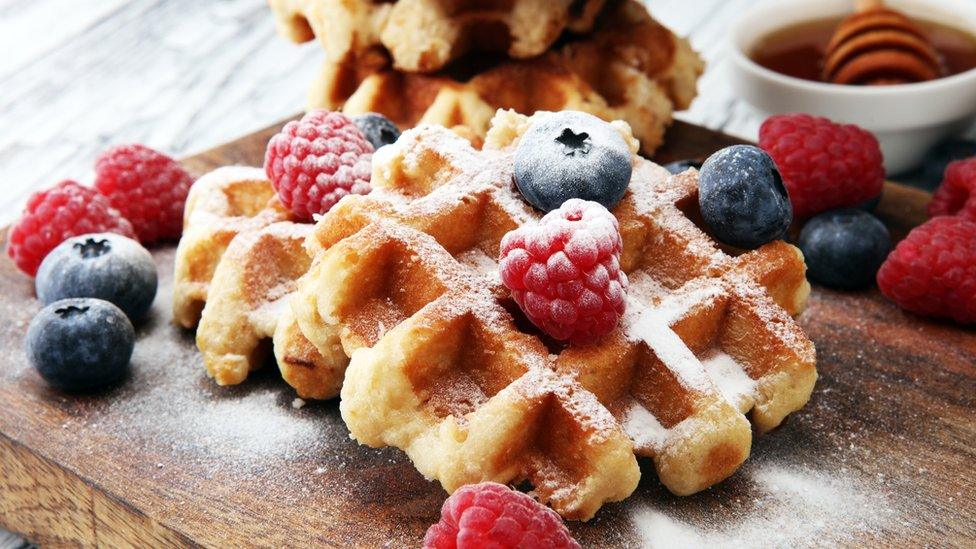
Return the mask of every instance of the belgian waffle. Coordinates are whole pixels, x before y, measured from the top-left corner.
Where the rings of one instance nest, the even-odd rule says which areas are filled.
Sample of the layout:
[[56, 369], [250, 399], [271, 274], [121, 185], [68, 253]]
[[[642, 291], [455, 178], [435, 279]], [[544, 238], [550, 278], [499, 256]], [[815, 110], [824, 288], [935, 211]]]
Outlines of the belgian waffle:
[[196, 326], [207, 298], [210, 283], [226, 248], [239, 233], [254, 231], [276, 222], [289, 219], [290, 214], [279, 202], [262, 169], [232, 166], [219, 168], [199, 178], [190, 189], [184, 212], [184, 231], [176, 252], [173, 304], [174, 322], [188, 329]]
[[[746, 413], [761, 434], [807, 402], [817, 376], [813, 346], [790, 316], [802, 309], [809, 291], [802, 254], [781, 240], [739, 256], [722, 249], [697, 225], [697, 172], [671, 177], [663, 168], [633, 155], [634, 174], [627, 194], [614, 210], [624, 239], [621, 266], [632, 281], [626, 313], [619, 328], [596, 345], [564, 348], [533, 329], [499, 283], [495, 259], [504, 233], [540, 216], [521, 200], [512, 183], [512, 149], [533, 119], [502, 110], [495, 117], [481, 153], [443, 128], [426, 126], [410, 130], [374, 155], [373, 194], [347, 197], [319, 221], [306, 247], [316, 254], [309, 272], [301, 278], [291, 307], [301, 332], [319, 349], [341, 347], [350, 358], [341, 393], [341, 413], [354, 438], [371, 446], [391, 445], [403, 449], [426, 477], [438, 479], [447, 491], [478, 481], [530, 482], [536, 495], [567, 518], [590, 519], [603, 503], [624, 498], [635, 488], [639, 473], [634, 453], [652, 458], [661, 481], [677, 495], [697, 492], [731, 475], [749, 454], [752, 434]], [[615, 123], [636, 152], [637, 146], [622, 123]]]
[[228, 246], [217, 267], [211, 283], [211, 288], [197, 331], [196, 340], [208, 374], [220, 385], [234, 385], [243, 382], [250, 372], [262, 366], [269, 355], [268, 340], [273, 340], [275, 354], [283, 377], [302, 398], [327, 399], [338, 395], [346, 364], [341, 348], [325, 348], [326, 353], [342, 355], [325, 358], [297, 327], [289, 305], [294, 293], [297, 279], [307, 272], [312, 258], [303, 245], [314, 225], [286, 221], [271, 224], [261, 229], [239, 233]]
[[207, 174], [192, 187], [185, 214], [184, 236], [177, 251], [174, 299], [174, 319], [188, 329], [197, 325], [196, 341], [208, 374], [220, 385], [239, 384], [264, 363], [272, 341], [276, 360], [283, 377], [302, 398], [325, 399], [338, 395], [347, 359], [340, 346], [312, 345], [298, 328], [288, 303], [293, 294], [296, 280], [308, 270], [311, 259], [322, 245], [314, 242], [311, 251], [306, 251], [302, 244], [314, 225], [287, 221], [291, 217], [277, 199], [271, 184], [259, 168], [226, 167]]
[[576, 32], [588, 32], [606, 0], [518, 0], [488, 3], [466, 0], [403, 0], [393, 3], [374, 0], [269, 0], [280, 34], [296, 42], [306, 42], [317, 37], [332, 62], [345, 62], [360, 56], [365, 50], [382, 46], [388, 51], [395, 67], [400, 70], [412, 72], [429, 72], [438, 70], [450, 61], [470, 50], [505, 52], [512, 58], [534, 57], [548, 49], [566, 29]]
[[483, 136], [495, 111], [500, 108], [530, 114], [536, 111], [581, 110], [608, 120], [626, 120], [641, 143], [643, 154], [651, 155], [662, 142], [665, 130], [671, 124], [673, 111], [687, 108], [695, 96], [697, 79], [703, 70], [703, 63], [687, 42], [654, 20], [637, 0], [627, 0], [607, 7], [592, 34], [569, 41], [535, 59], [492, 62], [481, 59], [465, 59], [465, 66], [487, 66], [473, 76], [446, 71], [434, 74], [412, 74], [390, 68], [382, 52], [370, 49], [354, 60], [344, 62], [326, 61], [310, 92], [310, 107], [336, 109], [352, 114], [380, 111], [403, 128], [421, 123], [468, 127], [477, 135]]

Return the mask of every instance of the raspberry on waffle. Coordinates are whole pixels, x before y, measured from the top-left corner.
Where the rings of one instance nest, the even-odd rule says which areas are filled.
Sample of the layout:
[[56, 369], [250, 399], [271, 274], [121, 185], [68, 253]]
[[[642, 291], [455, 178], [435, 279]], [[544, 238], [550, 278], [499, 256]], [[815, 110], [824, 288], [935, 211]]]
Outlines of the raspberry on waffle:
[[491, 3], [436, 0], [404, 0], [394, 3], [372, 0], [269, 0], [280, 34], [296, 42], [305, 42], [317, 37], [330, 60], [343, 61], [360, 56], [363, 51], [381, 46], [388, 50], [397, 69], [413, 72], [428, 72], [437, 70], [470, 49], [505, 53], [514, 58], [534, 57], [548, 49], [567, 28], [575, 32], [588, 32], [606, 0], [524, 0]]
[[183, 235], [177, 248], [174, 275], [173, 306], [174, 323], [192, 329], [200, 319], [210, 284], [224, 251], [237, 234], [262, 228], [272, 223], [290, 219], [290, 213], [281, 205], [270, 182], [262, 169], [233, 166], [220, 168], [200, 177], [190, 189], [185, 206]]
[[496, 109], [511, 109], [528, 114], [538, 111], [580, 110], [608, 120], [623, 119], [630, 124], [645, 154], [651, 155], [663, 142], [664, 132], [671, 123], [673, 111], [687, 108], [696, 95], [696, 83], [705, 66], [689, 44], [652, 18], [640, 1], [626, 0], [604, 10], [594, 31], [584, 38], [572, 40], [534, 58], [492, 62], [475, 56], [464, 64], [486, 68], [472, 76], [449, 73], [417, 74], [392, 69], [383, 50], [371, 49], [350, 60], [327, 60], [318, 74], [310, 94], [310, 108], [340, 109], [347, 114], [382, 113], [404, 129], [423, 123], [468, 127], [477, 136], [484, 136]]
[[[502, 235], [540, 217], [518, 194], [513, 184], [513, 148], [532, 120], [510, 111], [498, 112], [481, 153], [443, 128], [426, 126], [405, 132], [398, 142], [375, 153], [371, 195], [347, 197], [319, 221], [306, 247], [317, 254], [308, 273], [302, 277], [292, 308], [300, 331], [320, 350], [340, 346], [350, 358], [342, 391], [341, 413], [356, 440], [374, 446], [391, 445], [403, 448], [424, 475], [438, 479], [448, 491], [476, 481], [530, 482], [536, 495], [567, 518], [590, 519], [603, 503], [624, 498], [635, 488], [639, 472], [633, 453], [652, 457], [661, 481], [677, 495], [697, 492], [731, 475], [748, 455], [752, 437], [747, 412], [761, 434], [807, 402], [817, 376], [813, 346], [790, 316], [802, 309], [809, 291], [799, 250], [779, 240], [736, 258], [728, 255], [696, 225], [697, 177], [693, 170], [673, 178], [662, 168], [633, 154], [633, 176], [626, 197], [614, 208], [623, 241], [621, 267], [633, 281], [621, 326], [594, 346], [561, 346], [534, 329], [501, 285], [496, 260]], [[637, 145], [623, 123], [614, 123], [636, 154]]]

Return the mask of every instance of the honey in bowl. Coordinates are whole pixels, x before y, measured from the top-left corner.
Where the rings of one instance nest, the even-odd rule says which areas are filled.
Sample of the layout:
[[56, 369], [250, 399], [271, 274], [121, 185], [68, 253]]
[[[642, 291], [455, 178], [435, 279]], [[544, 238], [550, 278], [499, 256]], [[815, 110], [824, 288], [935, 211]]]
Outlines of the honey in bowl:
[[[776, 31], [766, 36], [753, 48], [750, 57], [761, 66], [782, 74], [810, 81], [824, 82], [822, 75], [828, 44], [843, 18], [835, 17], [805, 22]], [[951, 76], [976, 68], [976, 36], [960, 29], [927, 20], [914, 19], [915, 23], [931, 42], [942, 61], [942, 77]]]

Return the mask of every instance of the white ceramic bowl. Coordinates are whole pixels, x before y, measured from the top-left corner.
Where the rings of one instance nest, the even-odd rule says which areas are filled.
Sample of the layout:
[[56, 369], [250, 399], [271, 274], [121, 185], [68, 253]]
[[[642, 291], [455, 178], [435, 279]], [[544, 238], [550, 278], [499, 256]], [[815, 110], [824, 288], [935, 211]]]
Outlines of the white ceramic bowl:
[[[976, 117], [976, 69], [950, 77], [923, 83], [878, 87], [837, 85], [808, 81], [783, 75], [760, 66], [748, 57], [753, 47], [772, 32], [805, 21], [849, 14], [854, 0], [770, 0], [755, 5], [734, 22], [731, 29], [731, 83], [738, 95], [766, 114], [804, 112], [827, 117], [839, 122], [853, 123], [872, 131], [880, 141], [888, 174], [897, 174], [916, 166], [933, 145], [943, 139], [967, 129]], [[976, 0], [889, 0], [888, 5], [909, 15], [947, 24], [976, 34]]]

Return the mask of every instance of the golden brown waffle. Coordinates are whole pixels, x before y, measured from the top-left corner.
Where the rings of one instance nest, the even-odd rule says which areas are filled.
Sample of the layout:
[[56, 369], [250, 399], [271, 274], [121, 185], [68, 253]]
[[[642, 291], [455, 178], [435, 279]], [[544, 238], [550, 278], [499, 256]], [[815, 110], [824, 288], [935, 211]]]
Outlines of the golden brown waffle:
[[725, 252], [692, 221], [697, 218], [697, 175], [693, 170], [674, 178], [658, 166], [634, 155], [634, 173], [628, 193], [615, 209], [624, 242], [621, 265], [632, 281], [622, 326], [594, 346], [567, 348], [553, 343], [533, 329], [499, 283], [496, 260], [500, 238], [508, 231], [538, 217], [512, 186], [512, 148], [534, 118], [499, 111], [481, 153], [443, 128], [427, 126], [405, 132], [397, 142], [375, 153], [371, 195], [347, 197], [318, 223], [306, 247], [317, 254], [291, 305], [301, 332], [319, 349], [341, 346], [350, 357], [339, 408], [354, 438], [371, 446], [392, 445], [404, 449], [420, 471], [452, 491], [462, 484], [481, 481], [530, 482], [537, 496], [568, 518], [589, 519], [604, 502], [625, 498], [636, 486], [638, 471], [633, 452], [652, 458], [661, 481], [677, 495], [697, 492], [731, 475], [750, 453], [751, 433], [747, 413], [761, 434], [806, 403], [816, 380], [814, 348], [790, 316], [801, 309], [809, 292], [802, 256], [796, 248], [779, 241], [736, 257]]
[[646, 155], [651, 155], [662, 143], [665, 130], [671, 124], [673, 111], [687, 108], [696, 94], [696, 82], [703, 69], [703, 63], [687, 42], [654, 20], [638, 1], [617, 2], [603, 13], [593, 33], [581, 39], [572, 40], [537, 58], [529, 60], [509, 60], [492, 63], [477, 59], [464, 59], [466, 65], [489, 66], [469, 79], [443, 73], [429, 75], [405, 73], [389, 68], [381, 52], [372, 49], [350, 62], [326, 61], [310, 93], [310, 107], [336, 109], [352, 114], [380, 111], [404, 129], [421, 123], [468, 127], [477, 135], [483, 136], [495, 111], [500, 108], [530, 114], [538, 110], [581, 110], [608, 120], [625, 120], [630, 124]]
[[232, 385], [242, 383], [250, 372], [262, 366], [269, 355], [269, 341], [273, 338], [276, 357], [283, 377], [302, 398], [325, 399], [338, 395], [346, 363], [341, 347], [331, 350], [341, 355], [326, 360], [296, 327], [289, 303], [293, 296], [297, 279], [307, 272], [312, 259], [304, 247], [306, 236], [312, 231], [313, 225], [285, 221], [271, 224], [261, 229], [237, 234], [222, 256], [211, 283], [211, 288], [197, 331], [196, 341], [208, 373], [220, 385]]
[[174, 322], [186, 328], [193, 328], [200, 319], [201, 312], [207, 299], [208, 289], [224, 251], [237, 234], [260, 229], [272, 223], [289, 219], [290, 215], [278, 200], [262, 169], [233, 166], [219, 168], [199, 178], [190, 189], [184, 212], [184, 231], [176, 253], [173, 304]]
[[470, 50], [502, 52], [513, 58], [534, 57], [546, 51], [566, 29], [576, 32], [588, 32], [606, 0], [511, 0], [500, 2], [483, 2], [467, 0], [400, 0], [394, 3], [374, 0], [269, 0], [280, 34], [296, 42], [305, 42], [317, 37], [332, 62], [347, 62], [360, 56], [364, 51], [381, 46], [389, 52], [395, 68], [409, 72], [429, 72], [438, 70]]

